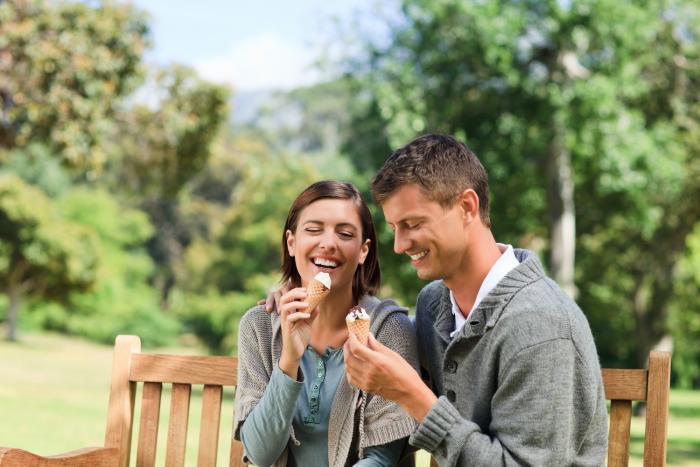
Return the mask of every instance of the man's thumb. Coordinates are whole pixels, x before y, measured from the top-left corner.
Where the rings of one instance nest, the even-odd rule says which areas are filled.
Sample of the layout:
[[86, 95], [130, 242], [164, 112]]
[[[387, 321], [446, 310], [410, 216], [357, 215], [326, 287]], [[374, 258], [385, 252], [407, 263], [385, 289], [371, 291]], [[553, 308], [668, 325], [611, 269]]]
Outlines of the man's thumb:
[[369, 334], [368, 341], [368, 347], [372, 350], [382, 352], [387, 348], [380, 342], [371, 334]]

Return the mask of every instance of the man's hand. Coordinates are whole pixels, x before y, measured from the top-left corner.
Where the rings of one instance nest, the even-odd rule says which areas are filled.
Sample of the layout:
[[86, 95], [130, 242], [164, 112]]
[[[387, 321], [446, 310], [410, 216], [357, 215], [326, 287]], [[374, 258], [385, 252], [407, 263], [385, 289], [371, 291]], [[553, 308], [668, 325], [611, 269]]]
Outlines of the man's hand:
[[269, 292], [267, 297], [258, 301], [256, 305], [263, 305], [264, 303], [267, 312], [277, 311], [279, 312], [281, 304], [281, 297], [288, 292], [293, 288], [291, 281], [287, 281], [287, 282], [278, 288]]
[[430, 389], [423, 382], [413, 367], [398, 354], [377, 341], [371, 334], [369, 338], [368, 346], [364, 346], [352, 332], [344, 346], [344, 353], [345, 367], [349, 383], [369, 393], [378, 395], [386, 399], [395, 401], [400, 405], [414, 418], [420, 422], [428, 412], [437, 399]]

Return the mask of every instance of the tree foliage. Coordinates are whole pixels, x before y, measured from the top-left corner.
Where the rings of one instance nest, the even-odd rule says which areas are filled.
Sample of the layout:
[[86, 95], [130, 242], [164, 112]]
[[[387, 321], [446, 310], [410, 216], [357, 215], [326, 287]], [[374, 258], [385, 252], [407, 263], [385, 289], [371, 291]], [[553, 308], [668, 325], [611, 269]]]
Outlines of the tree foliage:
[[41, 191], [31, 186], [12, 174], [0, 174], [0, 279], [9, 301], [7, 315], [9, 340], [16, 340], [17, 315], [22, 299], [28, 296], [37, 296], [51, 300], [67, 300], [70, 292], [89, 289], [94, 284], [96, 271], [100, 258], [94, 234], [81, 226], [58, 217], [51, 202]]
[[105, 140], [112, 134], [115, 107], [120, 99], [132, 92], [141, 81], [141, 57], [147, 42], [145, 17], [131, 6], [108, 3], [94, 6], [81, 2], [48, 2], [40, 0], [8, 0], [0, 3], [0, 147], [10, 148], [36, 141], [45, 143], [69, 166], [98, 171], [107, 159]]
[[[365, 109], [353, 119], [358, 133], [349, 140], [349, 152], [360, 136], [375, 137], [374, 147], [403, 145], [415, 135], [428, 131], [442, 131], [463, 137], [485, 163], [490, 175], [494, 229], [499, 239], [551, 253], [549, 266], [560, 281], [557, 243], [577, 239], [576, 283], [580, 299], [593, 323], [605, 362], [641, 364], [650, 348], [669, 330], [667, 321], [677, 265], [685, 252], [685, 239], [698, 221], [697, 120], [700, 26], [697, 3], [688, 1], [617, 2], [612, 0], [548, 1], [478, 1], [403, 1], [399, 20], [393, 22], [387, 44], [370, 44], [367, 54], [351, 64], [353, 70], [362, 70], [357, 85], [366, 92]], [[389, 153], [375, 153], [373, 166], [377, 168]]]
[[149, 251], [157, 266], [155, 273], [155, 283], [161, 294], [161, 301], [164, 308], [168, 306], [169, 293], [175, 282], [175, 270], [182, 258], [184, 249], [191, 239], [192, 233], [180, 213], [179, 198], [186, 184], [205, 166], [212, 152], [212, 145], [227, 115], [227, 103], [229, 92], [227, 88], [203, 81], [190, 69], [182, 66], [174, 66], [167, 69], [159, 70], [155, 77], [153, 93], [159, 97], [154, 108], [145, 104], [139, 104], [121, 114], [119, 136], [118, 157], [112, 171], [115, 188], [127, 194], [132, 201], [147, 213], [156, 230], [155, 234], [149, 242]]

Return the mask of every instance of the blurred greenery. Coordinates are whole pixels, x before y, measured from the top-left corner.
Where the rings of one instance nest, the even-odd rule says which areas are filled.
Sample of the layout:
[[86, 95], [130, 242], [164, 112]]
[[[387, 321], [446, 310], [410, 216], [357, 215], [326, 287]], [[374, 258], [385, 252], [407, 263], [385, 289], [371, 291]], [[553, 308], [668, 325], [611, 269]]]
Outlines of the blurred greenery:
[[[604, 366], [640, 366], [654, 346], [673, 344], [673, 385], [687, 388], [700, 386], [700, 63], [700, 5], [691, 0], [456, 1], [403, 0], [396, 15], [376, 18], [386, 26], [385, 36], [365, 35], [360, 27], [337, 39], [345, 54], [336, 60], [337, 78], [274, 95], [249, 123], [230, 122], [232, 89], [207, 82], [186, 66], [146, 67], [142, 55], [151, 43], [147, 16], [129, 3], [25, 0], [0, 1], [0, 282], [0, 314], [13, 340], [22, 329], [43, 328], [109, 343], [117, 333], [139, 334], [146, 345], [169, 345], [180, 336], [195, 336], [211, 353], [235, 352], [238, 319], [278, 281], [283, 222], [292, 199], [309, 183], [324, 178], [350, 180], [367, 194], [372, 175], [394, 148], [427, 131], [448, 132], [466, 141], [483, 160], [490, 174], [493, 230], [498, 240], [537, 251], [553, 276], [575, 296], [589, 318]], [[393, 253], [393, 238], [377, 206], [372, 207], [379, 234], [384, 296], [394, 296], [410, 307], [422, 285], [408, 262]]]

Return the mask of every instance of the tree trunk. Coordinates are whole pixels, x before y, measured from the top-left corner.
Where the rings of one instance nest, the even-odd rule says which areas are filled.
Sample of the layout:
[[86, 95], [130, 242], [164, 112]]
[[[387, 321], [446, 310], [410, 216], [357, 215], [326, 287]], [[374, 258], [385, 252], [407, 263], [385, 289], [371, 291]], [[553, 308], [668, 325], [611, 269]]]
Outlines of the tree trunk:
[[548, 205], [550, 221], [550, 271], [553, 278], [570, 297], [575, 298], [576, 292], [574, 281], [575, 249], [575, 238], [576, 232], [575, 223], [574, 186], [571, 164], [571, 156], [565, 144], [565, 135], [566, 129], [562, 112], [557, 112], [554, 117], [554, 135], [550, 144], [547, 162], [547, 185]]
[[7, 340], [14, 342], [17, 340], [17, 319], [21, 296], [20, 287], [16, 285], [11, 285], [8, 288], [8, 294], [9, 302], [7, 310], [7, 315], [6, 319], [7, 323]]

